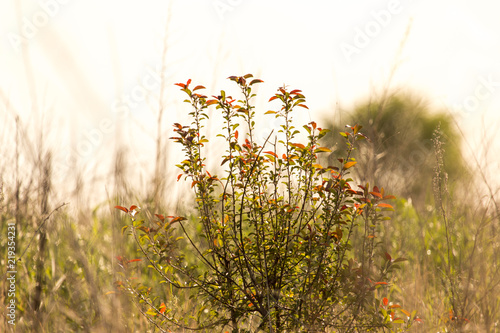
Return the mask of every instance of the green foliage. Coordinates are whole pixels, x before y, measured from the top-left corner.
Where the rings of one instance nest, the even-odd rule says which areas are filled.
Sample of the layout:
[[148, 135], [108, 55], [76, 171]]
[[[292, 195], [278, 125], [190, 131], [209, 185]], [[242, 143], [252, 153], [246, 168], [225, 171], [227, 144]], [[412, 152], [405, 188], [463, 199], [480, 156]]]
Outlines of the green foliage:
[[[248, 75], [228, 77], [240, 87], [242, 97], [238, 101], [222, 91], [211, 99], [198, 92], [203, 86], [190, 87], [191, 81], [176, 84], [189, 96], [185, 101], [192, 106], [190, 125], [174, 124], [175, 142], [181, 144], [186, 158], [177, 166], [184, 172], [178, 176], [191, 181], [196, 200], [196, 215], [190, 218], [156, 214], [154, 218], [141, 219], [138, 207], [116, 207], [131, 216], [132, 224], [124, 228], [137, 242], [142, 258], [120, 260], [124, 278], [119, 282], [119, 289], [132, 295], [140, 310], [151, 323], [161, 330], [231, 328], [233, 332], [256, 331], [276, 332], [315, 331], [372, 331], [385, 328], [400, 331], [407, 329], [418, 317], [387, 300], [390, 276], [405, 258], [395, 258], [377, 246], [377, 232], [382, 221], [389, 218], [383, 213], [394, 209], [384, 201], [395, 198], [380, 188], [366, 184], [353, 189], [350, 173], [358, 164], [353, 155], [359, 140], [366, 139], [359, 125], [347, 126], [347, 131], [341, 133], [345, 143], [346, 151], [326, 167], [319, 163], [319, 155], [331, 151], [318, 143], [328, 133], [314, 122], [303, 126], [305, 133], [293, 126], [293, 110], [298, 107], [307, 108], [302, 92], [281, 87], [269, 101], [279, 101], [281, 106], [265, 113], [282, 120], [282, 124], [277, 133], [271, 132], [263, 144], [259, 144], [254, 136], [255, 128], [252, 86], [263, 81]], [[219, 135], [227, 144], [220, 163], [225, 169], [221, 177], [206, 169], [207, 159], [203, 150], [210, 140], [202, 133], [210, 105], [223, 115], [224, 124]], [[162, 280], [162, 285], [149, 285], [137, 278], [133, 265], [143, 260]], [[173, 304], [171, 299], [191, 297], [195, 301], [182, 308]], [[303, 132], [307, 138], [303, 143], [296, 141]], [[353, 239], [355, 233], [360, 234], [360, 240]], [[375, 254], [382, 253], [381, 261]]]
[[[348, 113], [346, 121], [351, 122], [355, 121], [364, 125], [364, 132], [371, 140], [360, 146], [359, 160], [364, 162], [356, 171], [356, 175], [362, 179], [383, 183], [399, 195], [412, 198], [414, 202], [422, 205], [426, 196], [432, 194], [427, 191], [432, 187], [432, 176], [435, 163], [432, 139], [434, 130], [439, 126], [444, 140], [446, 169], [450, 181], [464, 180], [468, 178], [464, 162], [460, 155], [461, 145], [461, 139], [453, 123], [452, 117], [444, 113], [431, 112], [430, 108], [422, 101], [410, 95], [397, 94], [387, 98], [367, 102]], [[329, 120], [327, 125], [335, 132], [341, 131], [341, 124], [337, 124]], [[330, 137], [330, 144], [335, 139]]]

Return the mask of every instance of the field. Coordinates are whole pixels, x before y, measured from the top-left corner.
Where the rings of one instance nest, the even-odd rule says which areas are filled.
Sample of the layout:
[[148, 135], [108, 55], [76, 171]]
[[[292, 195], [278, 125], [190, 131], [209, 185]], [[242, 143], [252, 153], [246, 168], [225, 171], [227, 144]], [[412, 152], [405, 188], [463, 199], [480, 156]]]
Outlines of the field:
[[[36, 136], [26, 135], [30, 129], [18, 118], [5, 118], [2, 142], [6, 152], [1, 161], [0, 213], [1, 217], [1, 265], [6, 269], [1, 279], [2, 332], [155, 332], [149, 318], [157, 316], [136, 303], [139, 299], [123, 286], [126, 280], [135, 279], [153, 288], [158, 301], [179, 313], [196, 311], [198, 303], [191, 293], [172, 290], [172, 285], [161, 283], [164, 279], [146, 266], [144, 254], [124, 226], [131, 224], [129, 217], [114, 206], [138, 205], [147, 221], [154, 221], [154, 214], [186, 216], [193, 231], [201, 221], [195, 208], [195, 196], [184, 180], [176, 182], [177, 172], [166, 164], [178, 164], [182, 159], [172, 161], [165, 156], [166, 148], [174, 146], [161, 137], [157, 140], [156, 153], [148, 162], [155, 166], [146, 178], [136, 179], [126, 147], [118, 147], [107, 156], [113, 156], [107, 170], [99, 169], [99, 177], [82, 176], [76, 167], [66, 178], [63, 185], [55, 172], [54, 151], [44, 144], [45, 131], [35, 127]], [[463, 146], [455, 143], [464, 137], [454, 127], [451, 119], [440, 117], [426, 137], [411, 136], [388, 142], [381, 135], [383, 128], [367, 124], [365, 128], [370, 140], [353, 153], [359, 165], [354, 168], [352, 186], [375, 181], [397, 197], [388, 203], [395, 208], [390, 220], [385, 220], [374, 228], [375, 245], [373, 262], [393, 262], [395, 258], [405, 258], [376, 291], [378, 296], [405, 310], [397, 313], [401, 316], [415, 310], [409, 332], [497, 332], [500, 319], [500, 255], [498, 191], [479, 158], [465, 162], [462, 157]], [[419, 109], [414, 105], [399, 98], [382, 104], [395, 119], [393, 126], [399, 127], [418, 120], [412, 112], [397, 114], [398, 110]], [[342, 147], [338, 128], [332, 125], [333, 132], [325, 139], [330, 147]], [[360, 255], [363, 235], [355, 232], [349, 244], [353, 246], [353, 256]], [[187, 262], [195, 261], [196, 255], [186, 247], [180, 250]], [[326, 160], [336, 160], [340, 151], [333, 149]], [[250, 320], [246, 325], [249, 330], [257, 330], [257, 321]], [[402, 161], [410, 161], [410, 167], [401, 167]], [[403, 325], [395, 325], [393, 330], [403, 329]], [[178, 228], [173, 231], [174, 235], [182, 235]], [[180, 328], [169, 328], [173, 331], [185, 331]], [[383, 156], [375, 160], [370, 156]], [[410, 122], [403, 117], [413, 117]], [[238, 132], [231, 137], [238, 139]], [[173, 198], [172, 193], [181, 193]]]

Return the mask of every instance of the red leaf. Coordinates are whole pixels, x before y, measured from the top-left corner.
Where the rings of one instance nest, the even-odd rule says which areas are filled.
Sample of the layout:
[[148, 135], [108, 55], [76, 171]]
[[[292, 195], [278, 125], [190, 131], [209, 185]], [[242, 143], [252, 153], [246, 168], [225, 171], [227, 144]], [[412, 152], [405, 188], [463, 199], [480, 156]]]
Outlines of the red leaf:
[[262, 153], [273, 155], [271, 156], [273, 156], [277, 158], [278, 158], [278, 155], [275, 153], [271, 151], [266, 151]]
[[163, 223], [165, 219], [165, 216], [161, 214], [155, 214], [155, 216], [161, 220]]
[[239, 135], [238, 131], [236, 130], [234, 135], [236, 139], [238, 139]]
[[187, 218], [178, 216], [179, 217], [176, 217], [170, 222], [171, 224], [177, 222], [185, 220], [187, 220]]
[[166, 310], [166, 305], [162, 302], [159, 308], [160, 313], [163, 314]]
[[306, 105], [302, 104], [300, 104], [296, 105], [304, 108], [309, 109]]
[[268, 102], [269, 102], [277, 98], [277, 96], [274, 96], [270, 98]]
[[186, 82], [186, 87], [189, 86], [190, 82], [191, 84], [191, 79], [188, 79], [187, 84]]
[[131, 259], [133, 260], [129, 260], [128, 263], [142, 261], [142, 259]]
[[389, 301], [388, 300], [385, 296], [383, 299], [383, 303], [386, 307], [387, 306]]
[[185, 84], [181, 83], [175, 83], [175, 85], [179, 86], [184, 89], [186, 87]]
[[127, 213], [128, 213], [128, 209], [124, 207], [120, 206], [116, 206], [113, 208], [119, 209]]
[[131, 205], [133, 206], [130, 206], [129, 211], [132, 211], [137, 209], [139, 207], [135, 205]]
[[391, 255], [387, 252], [385, 252], [385, 256], [388, 261], [392, 261], [392, 259]]
[[301, 90], [297, 89], [293, 90], [289, 93], [292, 94], [296, 94], [302, 92]]
[[388, 283], [386, 282], [376, 282], [375, 285], [388, 285]]
[[177, 177], [177, 181], [179, 181], [182, 175], [183, 174], [179, 174]]
[[213, 104], [217, 104], [219, 102], [215, 99], [210, 100], [206, 101], [206, 105], [208, 106]]
[[200, 85], [196, 86], [196, 87], [192, 89], [194, 91], [200, 89], [205, 89], [205, 87], [201, 85]]

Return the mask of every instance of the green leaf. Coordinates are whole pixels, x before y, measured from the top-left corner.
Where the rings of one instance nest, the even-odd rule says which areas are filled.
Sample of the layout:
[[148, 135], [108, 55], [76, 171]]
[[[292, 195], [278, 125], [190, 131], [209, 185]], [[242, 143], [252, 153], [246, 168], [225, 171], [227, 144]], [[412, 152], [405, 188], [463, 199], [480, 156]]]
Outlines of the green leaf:
[[255, 79], [253, 80], [248, 84], [251, 85], [252, 85], [256, 83], [261, 83], [265, 81], [259, 79]]
[[327, 152], [331, 152], [331, 150], [329, 148], [325, 147], [319, 147], [313, 151], [315, 152], [313, 153]]
[[122, 226], [121, 233], [123, 235], [125, 231], [129, 226], [127, 225], [123, 227]]
[[157, 314], [154, 310], [150, 308], [146, 313], [148, 315], [153, 316], [157, 316]]

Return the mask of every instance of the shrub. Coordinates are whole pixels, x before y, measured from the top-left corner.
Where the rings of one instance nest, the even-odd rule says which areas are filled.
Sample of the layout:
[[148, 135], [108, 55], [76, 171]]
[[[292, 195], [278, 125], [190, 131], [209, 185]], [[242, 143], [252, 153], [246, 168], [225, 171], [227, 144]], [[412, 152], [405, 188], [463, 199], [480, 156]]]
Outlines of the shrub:
[[[311, 122], [303, 127], [308, 139], [303, 143], [296, 142], [301, 132], [293, 126], [292, 112], [298, 107], [307, 108], [303, 92], [282, 87], [269, 99], [280, 101], [280, 110], [265, 113], [280, 119], [283, 123], [277, 133], [271, 132], [263, 144], [258, 144], [256, 138], [252, 86], [263, 81], [249, 75], [228, 77], [240, 87], [242, 98], [237, 101], [223, 91], [211, 99], [199, 92], [204, 86], [190, 87], [191, 80], [177, 84], [188, 97], [185, 101], [192, 106], [190, 125], [174, 124], [175, 142], [181, 144], [186, 158], [177, 166], [184, 172], [177, 177], [189, 179], [196, 198], [196, 215], [190, 217], [155, 215], [154, 219], [139, 219], [138, 207], [117, 207], [131, 216], [132, 223], [125, 227], [136, 241], [144, 258], [128, 260], [122, 258], [123, 280], [117, 283], [120, 289], [133, 295], [140, 310], [152, 324], [164, 331], [171, 329], [212, 329], [216, 327], [238, 332], [262, 330], [267, 332], [326, 331], [369, 331], [391, 327], [397, 331], [409, 327], [417, 316], [390, 302], [386, 296], [391, 273], [404, 258], [393, 259], [387, 252], [377, 248], [376, 233], [378, 222], [389, 218], [382, 213], [392, 210], [392, 206], [384, 201], [395, 198], [381, 188], [365, 185], [353, 188], [349, 172], [357, 163], [353, 155], [357, 141], [367, 138], [360, 132], [361, 125], [347, 126], [347, 131], [340, 133], [348, 146], [344, 155], [333, 165], [325, 166], [318, 164], [318, 154], [331, 151], [318, 142], [328, 132]], [[225, 168], [222, 178], [206, 170], [204, 149], [209, 140], [202, 134], [211, 104], [222, 114], [224, 125], [219, 135], [226, 143], [221, 165]], [[164, 281], [164, 286], [152, 285], [133, 277], [132, 262], [143, 259]], [[352, 237], [356, 228], [361, 229], [360, 248], [354, 251]], [[180, 297], [193, 299], [180, 307], [175, 301]]]
[[[393, 192], [406, 199], [410, 198], [419, 208], [423, 208], [426, 202], [432, 195], [432, 179], [434, 164], [433, 132], [439, 126], [443, 135], [446, 151], [443, 157], [446, 163], [446, 171], [452, 182], [459, 181], [470, 181], [471, 176], [461, 155], [461, 137], [450, 115], [442, 111], [434, 110], [422, 99], [410, 94], [399, 93], [386, 97], [376, 98], [358, 106], [346, 114], [346, 122], [355, 121], [364, 124], [364, 132], [372, 140], [359, 146], [358, 159], [360, 166], [355, 173], [362, 179], [372, 182], [380, 182], [390, 187]], [[338, 130], [343, 125], [333, 122], [330, 118], [327, 122], [327, 128]], [[330, 143], [334, 145], [334, 138], [330, 137]], [[343, 149], [342, 145], [338, 148]]]

